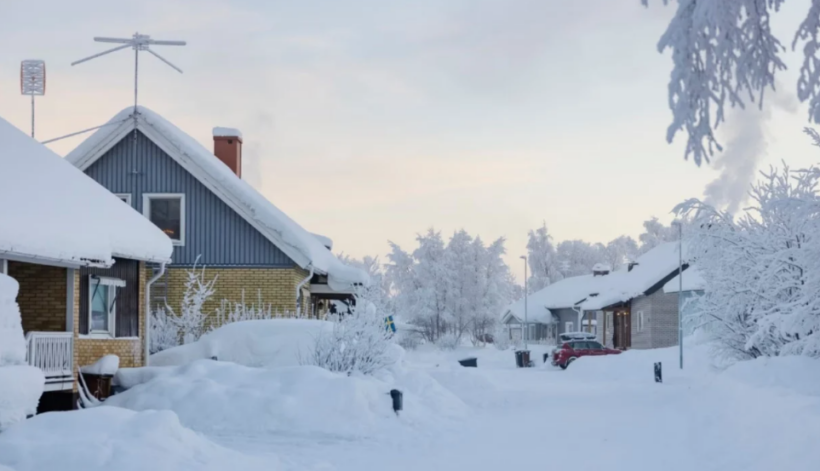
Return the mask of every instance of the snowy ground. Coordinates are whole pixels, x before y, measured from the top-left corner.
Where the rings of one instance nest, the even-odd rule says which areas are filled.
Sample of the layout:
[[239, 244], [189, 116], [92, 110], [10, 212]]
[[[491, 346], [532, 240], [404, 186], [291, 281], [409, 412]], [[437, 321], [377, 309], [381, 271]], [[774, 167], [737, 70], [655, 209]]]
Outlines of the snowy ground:
[[[202, 410], [202, 418], [172, 401], [156, 403], [150, 407], [178, 409], [180, 424], [195, 431], [183, 431], [170, 417], [162, 419], [174, 425], [178, 443], [197, 449], [207, 449], [210, 457], [235, 463], [236, 453], [254, 464], [268, 462], [271, 470], [492, 470], [516, 468], [640, 470], [810, 470], [817, 469], [816, 446], [820, 438], [820, 361], [803, 358], [777, 358], [739, 365], [722, 372], [711, 371], [705, 348], [687, 349], [687, 368], [682, 374], [677, 368], [677, 350], [633, 351], [619, 356], [580, 359], [565, 371], [539, 364], [543, 347], [533, 347], [537, 368], [515, 369], [512, 351], [464, 348], [454, 352], [423, 350], [408, 352], [403, 372], [374, 380], [361, 378], [363, 395], [332, 387], [333, 377], [306, 368], [303, 376], [295, 369], [265, 373], [265, 384], [281, 384], [304, 377], [325, 386], [310, 394], [294, 386], [288, 405], [311, 415], [313, 422], [304, 424], [300, 433], [290, 433], [287, 427], [241, 428], [241, 421], [253, 418], [222, 418], [226, 428], [209, 427], [205, 414], [217, 419], [216, 410]], [[16, 446], [0, 435], [0, 462], [19, 471], [38, 470], [45, 461], [32, 461], [33, 449], [19, 450], [17, 462], [4, 457]], [[398, 417], [384, 413], [389, 399], [385, 394], [383, 407], [379, 390], [396, 385], [409, 388], [406, 413]], [[137, 398], [121, 398], [122, 405], [144, 409], [154, 391], [163, 389], [156, 381]], [[271, 422], [290, 412], [280, 403], [261, 410]], [[251, 372], [245, 367], [222, 372], [234, 382], [241, 384]], [[653, 383], [652, 362], [664, 361], [664, 384]], [[476, 355], [479, 369], [461, 368], [455, 360]], [[196, 367], [181, 369], [189, 376], [211, 368], [200, 361]], [[215, 372], [216, 383], [209, 385], [215, 399], [223, 389]], [[362, 428], [351, 412], [377, 424]], [[25, 439], [24, 424], [8, 436]], [[347, 395], [357, 400], [344, 411], [333, 412], [344, 407]], [[238, 402], [255, 402], [255, 395], [246, 393]], [[230, 405], [235, 414], [243, 413], [241, 407]], [[237, 393], [226, 390], [224, 402]], [[75, 438], [73, 447], [83, 447]]]

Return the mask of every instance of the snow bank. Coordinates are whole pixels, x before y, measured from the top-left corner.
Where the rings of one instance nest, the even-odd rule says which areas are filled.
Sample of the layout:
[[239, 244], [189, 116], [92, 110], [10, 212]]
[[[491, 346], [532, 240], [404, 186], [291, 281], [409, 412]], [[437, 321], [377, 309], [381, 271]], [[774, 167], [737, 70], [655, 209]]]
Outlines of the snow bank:
[[16, 423], [24, 420], [29, 415], [35, 414], [43, 391], [45, 379], [42, 370], [26, 365], [0, 367], [0, 431]]
[[145, 470], [168, 471], [220, 471], [231, 469], [275, 471], [281, 467], [268, 457], [266, 463], [215, 444], [198, 434], [183, 427], [173, 413], [165, 411], [136, 412], [112, 407], [99, 407], [87, 410], [43, 414], [16, 426], [0, 434], [0, 470], [4, 464], [17, 471], [68, 470], [99, 471], [141, 471]]
[[151, 366], [177, 366], [187, 364], [196, 360], [216, 358], [220, 361], [227, 361], [253, 367], [276, 367], [301, 365], [311, 358], [315, 341], [321, 334], [332, 332], [333, 323], [325, 321], [302, 319], [270, 319], [238, 322], [227, 324], [203, 336], [196, 342], [169, 349], [152, 355], [150, 361]]
[[19, 286], [15, 279], [0, 273], [0, 367], [8, 365], [17, 365], [25, 363], [26, 348], [20, 313], [16, 300]]
[[722, 376], [748, 385], [765, 388], [781, 389], [804, 395], [820, 396], [820, 360], [804, 356], [782, 356], [780, 357], [769, 357], [746, 361], [741, 361], [726, 369]]
[[[337, 374], [314, 366], [299, 366], [267, 369], [251, 368], [233, 363], [201, 360], [155, 376], [149, 381], [107, 399], [106, 404], [136, 410], [173, 410], [184, 425], [200, 432], [222, 435], [302, 434], [312, 436], [357, 437], [368, 436], [402, 425], [425, 427], [438, 420], [463, 416], [467, 411], [465, 404], [423, 372], [399, 371], [385, 374], [378, 378]], [[394, 388], [404, 392], [404, 411], [398, 418], [393, 412], [389, 391]]]
[[140, 214], [75, 167], [4, 120], [0, 118], [0, 164], [4, 181], [0, 188], [0, 212], [4, 221], [0, 226], [0, 255], [4, 252], [81, 264], [88, 260], [111, 263], [113, 256], [154, 261], [169, 261], [174, 247], [169, 238]]
[[19, 286], [15, 280], [0, 273], [0, 430], [25, 419], [27, 415], [35, 414], [42, 393], [45, 379], [42, 372], [38, 369], [25, 364], [26, 350], [19, 309], [16, 300]]
[[119, 356], [111, 354], [104, 356], [94, 363], [93, 364], [80, 367], [80, 372], [84, 374], [105, 375], [115, 375], [119, 368]]
[[[158, 114], [144, 107], [138, 107], [138, 126], [147, 128], [165, 138], [183, 156], [181, 164], [190, 170], [194, 169], [207, 174], [207, 180], [221, 188], [216, 194], [225, 193], [232, 203], [241, 208], [240, 213], [252, 223], [262, 227], [261, 232], [305, 269], [310, 265], [317, 271], [328, 275], [328, 285], [335, 290], [347, 289], [355, 283], [369, 284], [369, 276], [363, 271], [345, 264], [335, 257], [322, 243], [269, 201], [245, 181], [235, 174], [208, 149], [204, 147], [197, 141]], [[94, 149], [123, 128], [133, 127], [132, 121], [127, 119], [133, 116], [133, 107], [128, 107], [111, 119], [109, 125], [97, 131], [65, 158], [73, 164], [81, 166]]]

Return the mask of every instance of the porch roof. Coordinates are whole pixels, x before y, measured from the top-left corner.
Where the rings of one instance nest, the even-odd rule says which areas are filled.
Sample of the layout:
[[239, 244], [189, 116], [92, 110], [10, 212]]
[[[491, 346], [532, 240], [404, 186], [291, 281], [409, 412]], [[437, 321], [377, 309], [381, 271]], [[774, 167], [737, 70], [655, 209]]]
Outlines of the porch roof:
[[114, 257], [161, 262], [170, 260], [173, 248], [171, 240], [144, 217], [124, 204], [118, 198], [68, 162], [0, 117], [0, 164], [3, 180], [0, 184], [0, 258], [69, 266], [96, 265], [111, 265]]

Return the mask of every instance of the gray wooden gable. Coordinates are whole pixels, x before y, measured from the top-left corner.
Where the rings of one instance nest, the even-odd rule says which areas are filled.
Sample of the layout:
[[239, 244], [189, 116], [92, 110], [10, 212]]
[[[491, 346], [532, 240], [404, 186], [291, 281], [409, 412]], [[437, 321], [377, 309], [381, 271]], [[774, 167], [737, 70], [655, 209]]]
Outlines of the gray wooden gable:
[[185, 246], [174, 246], [172, 265], [191, 266], [200, 254], [199, 263], [211, 267], [292, 267], [295, 263], [278, 248], [142, 133], [137, 131], [137, 143], [134, 147], [134, 134], [130, 133], [84, 171], [86, 174], [114, 193], [131, 194], [132, 206], [142, 214], [143, 193], [184, 193], [186, 199], [185, 224]]

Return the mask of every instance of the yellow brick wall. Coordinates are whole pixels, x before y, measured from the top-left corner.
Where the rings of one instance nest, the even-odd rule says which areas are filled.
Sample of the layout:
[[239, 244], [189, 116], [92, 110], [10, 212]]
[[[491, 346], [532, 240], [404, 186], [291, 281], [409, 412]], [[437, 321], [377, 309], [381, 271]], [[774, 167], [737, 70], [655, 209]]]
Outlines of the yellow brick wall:
[[22, 324], [24, 332], [37, 331], [66, 331], [67, 295], [67, 269], [63, 268], [9, 261], [8, 266], [9, 275], [17, 280], [20, 286], [17, 300], [21, 313]]
[[[204, 280], [210, 280], [216, 277], [214, 287], [215, 293], [203, 307], [204, 312], [214, 313], [220, 306], [223, 300], [233, 303], [241, 302], [244, 296], [245, 305], [259, 305], [260, 301], [266, 307], [271, 304], [272, 310], [280, 315], [294, 314], [296, 309], [296, 287], [309, 273], [299, 268], [205, 268]], [[168, 303], [175, 312], [179, 312], [184, 292], [188, 268], [168, 268]], [[309, 295], [309, 284], [305, 284], [305, 292]], [[210, 322], [214, 321], [216, 316], [212, 316]]]
[[[139, 338], [113, 339], [90, 338], [79, 335], [79, 307], [80, 293], [79, 276], [75, 276], [74, 291], [74, 334], [75, 338], [74, 355], [75, 367], [92, 364], [105, 355], [114, 354], [120, 358], [120, 367], [138, 367], [144, 364], [145, 312], [144, 301], [146, 274], [144, 263], [140, 263], [139, 290]], [[78, 385], [75, 380], [75, 391]]]

